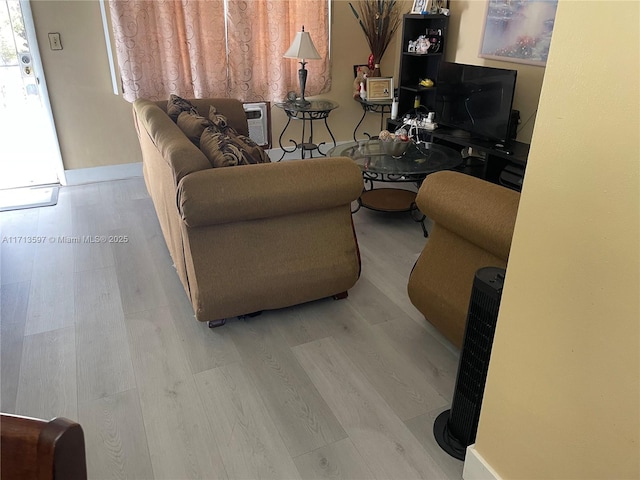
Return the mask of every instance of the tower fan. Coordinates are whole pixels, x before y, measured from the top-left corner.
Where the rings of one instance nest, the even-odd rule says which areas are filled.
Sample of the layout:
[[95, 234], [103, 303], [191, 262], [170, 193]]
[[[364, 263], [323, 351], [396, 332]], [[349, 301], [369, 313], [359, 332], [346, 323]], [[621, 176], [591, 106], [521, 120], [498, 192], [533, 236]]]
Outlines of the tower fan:
[[451, 409], [441, 413], [434, 422], [434, 435], [440, 447], [450, 455], [464, 461], [467, 446], [471, 445], [475, 440], [489, 363], [505, 276], [505, 270], [497, 267], [486, 267], [478, 270], [474, 278], [463, 342]]

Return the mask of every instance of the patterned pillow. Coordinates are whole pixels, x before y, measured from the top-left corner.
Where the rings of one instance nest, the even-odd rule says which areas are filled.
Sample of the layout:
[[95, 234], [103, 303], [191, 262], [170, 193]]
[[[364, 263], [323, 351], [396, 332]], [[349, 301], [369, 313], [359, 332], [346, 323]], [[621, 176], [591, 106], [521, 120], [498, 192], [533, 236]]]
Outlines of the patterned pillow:
[[229, 130], [225, 133], [217, 131], [216, 127], [210, 126], [203, 133], [200, 140], [200, 148], [207, 157], [214, 168], [221, 167], [253, 164], [262, 163], [269, 163], [270, 160], [266, 152], [248, 137], [231, 133]]
[[196, 146], [199, 146], [202, 134], [207, 127], [211, 125], [211, 123], [207, 118], [203, 117], [192, 111], [182, 111], [177, 118], [177, 125]]
[[228, 121], [225, 115], [218, 113], [216, 108], [211, 104], [209, 111], [209, 119], [214, 128], [219, 132], [228, 134], [230, 133], [238, 135], [237, 131], [232, 127], [228, 125]]
[[185, 111], [190, 112], [195, 112], [197, 115], [197, 110], [193, 104], [187, 100], [171, 93], [167, 106], [167, 114], [171, 117], [174, 122], [177, 122], [178, 117], [181, 112]]

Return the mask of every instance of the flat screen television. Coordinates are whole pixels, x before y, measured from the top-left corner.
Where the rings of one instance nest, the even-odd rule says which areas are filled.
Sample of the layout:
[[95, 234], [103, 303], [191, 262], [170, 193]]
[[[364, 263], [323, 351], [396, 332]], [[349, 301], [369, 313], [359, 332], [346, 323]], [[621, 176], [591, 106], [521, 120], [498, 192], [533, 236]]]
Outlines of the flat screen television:
[[456, 129], [459, 133], [486, 140], [504, 143], [510, 141], [510, 121], [517, 74], [517, 70], [512, 70], [447, 62], [440, 62], [436, 84], [436, 103], [435, 120], [439, 125]]

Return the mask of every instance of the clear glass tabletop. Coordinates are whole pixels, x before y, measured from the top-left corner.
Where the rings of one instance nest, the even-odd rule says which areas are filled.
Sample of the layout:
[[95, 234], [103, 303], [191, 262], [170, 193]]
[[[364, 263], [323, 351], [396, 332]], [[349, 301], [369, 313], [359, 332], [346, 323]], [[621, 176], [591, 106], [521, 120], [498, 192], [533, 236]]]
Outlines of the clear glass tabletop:
[[337, 146], [328, 152], [327, 156], [344, 156], [352, 158], [360, 167], [364, 173], [369, 173], [392, 177], [405, 175], [410, 176], [424, 176], [438, 171], [451, 169], [456, 167], [462, 163], [462, 155], [457, 151], [438, 144], [431, 143], [411, 144], [405, 154], [399, 157], [394, 157], [385, 153], [382, 149], [381, 141], [376, 139], [345, 143]]
[[327, 100], [312, 100], [307, 104], [303, 105], [297, 104], [294, 102], [281, 102], [275, 103], [276, 106], [283, 109], [288, 112], [327, 112], [335, 109], [339, 107], [339, 104], [335, 102]]

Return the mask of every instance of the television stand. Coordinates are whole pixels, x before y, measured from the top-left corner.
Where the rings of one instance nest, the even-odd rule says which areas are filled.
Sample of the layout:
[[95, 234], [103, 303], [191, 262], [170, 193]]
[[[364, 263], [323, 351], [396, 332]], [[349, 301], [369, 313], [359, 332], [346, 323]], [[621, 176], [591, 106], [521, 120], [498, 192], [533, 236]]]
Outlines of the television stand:
[[465, 159], [463, 165], [467, 166], [468, 167], [484, 167], [485, 163], [485, 157], [480, 157], [473, 155], [466, 158]]
[[[479, 167], [476, 159], [463, 165], [458, 169], [467, 174], [481, 178], [496, 184], [500, 184], [519, 191], [521, 189], [522, 179], [526, 167], [529, 150], [529, 144], [524, 143], [513, 140], [508, 142], [498, 143], [491, 141], [475, 138], [469, 135], [459, 135], [460, 130], [444, 127], [440, 127], [432, 131], [424, 130], [420, 131], [421, 138], [458, 150], [470, 147], [484, 156]], [[394, 131], [401, 125], [399, 120], [388, 120], [387, 127], [388, 131]]]
[[470, 132], [464, 130], [456, 129], [450, 129], [449, 131], [449, 135], [450, 135], [457, 138], [471, 139], [471, 135]]
[[471, 147], [473, 150], [484, 154], [484, 167], [472, 169], [464, 172], [479, 177], [488, 181], [506, 186], [513, 189], [520, 190], [522, 181], [514, 183], [512, 180], [513, 172], [506, 181], [504, 177], [505, 169], [509, 172], [520, 171], [524, 176], [529, 150], [529, 144], [513, 141], [498, 143], [471, 137], [463, 138], [456, 135], [454, 130], [442, 127], [431, 132], [432, 142], [450, 146], [454, 146], [466, 148]]
[[509, 146], [502, 143], [496, 143], [494, 147], [496, 151], [507, 154], [507, 155], [511, 155], [513, 154], [513, 150], [507, 147]]

